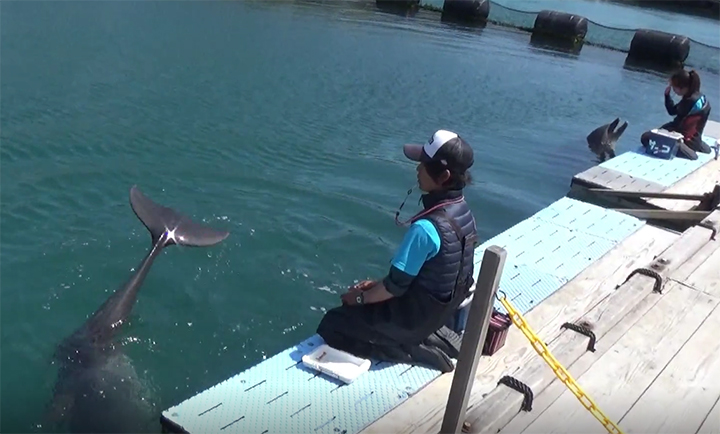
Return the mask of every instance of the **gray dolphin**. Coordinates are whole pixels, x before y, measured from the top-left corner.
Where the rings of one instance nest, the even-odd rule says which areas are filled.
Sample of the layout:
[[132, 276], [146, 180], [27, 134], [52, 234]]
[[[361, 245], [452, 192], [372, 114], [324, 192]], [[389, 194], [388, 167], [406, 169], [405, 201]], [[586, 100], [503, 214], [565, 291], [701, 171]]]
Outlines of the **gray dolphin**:
[[615, 158], [615, 146], [617, 141], [624, 132], [628, 125], [627, 121], [617, 129], [620, 119], [617, 118], [609, 124], [602, 125], [591, 132], [587, 137], [588, 148], [599, 157], [599, 161], [602, 162], [610, 158]]
[[142, 261], [124, 285], [119, 288], [71, 335], [62, 341], [55, 351], [54, 358], [59, 367], [52, 401], [44, 419], [51, 430], [61, 429], [76, 432], [137, 432], [140, 428], [136, 423], [148, 404], [142, 396], [134, 369], [113, 339], [118, 333], [134, 307], [138, 292], [154, 261], [165, 247], [175, 244], [186, 246], [211, 246], [221, 242], [230, 234], [226, 231], [219, 231], [195, 222], [173, 210], [155, 203], [141, 193], [137, 186], [130, 188], [130, 202], [132, 209], [151, 234], [152, 246]]

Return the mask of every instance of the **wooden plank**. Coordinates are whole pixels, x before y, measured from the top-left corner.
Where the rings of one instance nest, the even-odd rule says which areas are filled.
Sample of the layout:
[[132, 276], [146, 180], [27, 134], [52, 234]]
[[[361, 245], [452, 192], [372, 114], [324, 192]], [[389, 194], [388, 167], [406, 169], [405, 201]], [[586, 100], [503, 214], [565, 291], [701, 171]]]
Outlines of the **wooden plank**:
[[715, 246], [715, 251], [704, 263], [700, 265], [692, 275], [688, 277], [685, 283], [690, 286], [707, 294], [720, 297], [720, 246], [720, 240], [708, 244]]
[[[584, 344], [588, 338], [570, 331], [565, 331], [558, 340], [556, 349], [551, 349], [559, 361], [566, 364], [566, 368], [576, 377], [585, 373], [595, 361], [631, 327], [659, 298], [654, 293], [647, 297], [621, 322], [609, 329], [604, 337], [598, 339], [596, 353], [586, 353]], [[523, 375], [522, 380], [538, 382], [534, 388], [535, 398], [532, 412], [519, 412], [518, 394], [514, 395], [515, 403], [505, 401], [507, 406], [514, 409], [515, 416], [502, 432], [519, 433], [526, 428], [566, 391], [565, 385], [556, 380], [552, 371], [540, 369], [546, 365], [543, 360], [534, 360], [533, 364], [540, 374], [533, 376], [533, 374]], [[709, 238], [711, 230], [701, 227], [693, 227], [687, 231], [656, 259], [655, 263], [667, 262], [667, 268], [659, 271], [661, 276], [690, 275], [687, 269], [696, 270], [700, 264], [693, 262], [697, 252], [704, 252], [708, 246], [716, 246]], [[631, 292], [637, 283], [643, 285], [646, 295], [654, 280], [636, 275], [618, 290]], [[583, 319], [593, 320], [596, 314], [605, 310], [612, 311], [619, 308], [614, 305], [615, 301], [603, 301], [596, 310]], [[605, 323], [610, 322], [607, 314], [601, 314], [594, 324], [596, 328], [595, 333], [599, 336], [606, 329]], [[663, 292], [667, 293], [674, 285], [666, 285]], [[564, 344], [559, 343], [561, 338], [566, 340]], [[543, 384], [547, 384], [551, 384], [543, 389]], [[496, 424], [502, 425], [502, 420]]]
[[[603, 355], [661, 299], [651, 292], [650, 283], [645, 281], [644, 296], [641, 301], [633, 306], [620, 321], [609, 321], [607, 316], [596, 324], [597, 329], [596, 334], [605, 328], [607, 333], [600, 335], [596, 347], [596, 351], [592, 353], [584, 352], [576, 361], [566, 364], [566, 368], [576, 379], [588, 371], [599, 357]], [[520, 412], [506, 425], [501, 429], [500, 434], [511, 433], [522, 433], [529, 426], [567, 390], [566, 385], [557, 380], [553, 373], [543, 372], [543, 377], [547, 377], [545, 381], [551, 383], [545, 388], [532, 389], [537, 391], [531, 412]], [[563, 364], [568, 359], [572, 360], [572, 355], [567, 355], [568, 352], [583, 348], [580, 334], [573, 341], [555, 349], [551, 349], [556, 358]], [[606, 311], [611, 315], [617, 307], [616, 303], [629, 299], [631, 296], [619, 296], [614, 299], [613, 303], [602, 306], [598, 310], [601, 315]], [[631, 295], [638, 292], [633, 286], [623, 289], [621, 294], [626, 293]], [[670, 285], [665, 288], [666, 294], [678, 285]], [[633, 279], [630, 281], [636, 284], [643, 281]], [[572, 337], [570, 331], [562, 335]], [[612, 327], [606, 329], [606, 323]], [[544, 370], [550, 370], [546, 365]]]
[[449, 434], [461, 432], [469, 398], [474, 381], [474, 376], [482, 351], [493, 307], [493, 301], [499, 285], [508, 252], [498, 246], [494, 245], [485, 250], [477, 283], [477, 290], [471, 302], [471, 306], [467, 321], [466, 331], [463, 337], [456, 367], [442, 423], [441, 432]]
[[715, 404], [713, 408], [706, 417], [705, 421], [696, 434], [716, 434], [720, 433], [720, 399], [718, 399]]
[[588, 193], [599, 194], [605, 196], [613, 196], [633, 198], [660, 198], [680, 200], [695, 200], [699, 201], [704, 199], [705, 195], [691, 194], [685, 194], [661, 192], [632, 191], [624, 190], [612, 190], [601, 188], [592, 188], [587, 190]]
[[[555, 398], [565, 390], [565, 385], [554, 380], [556, 377], [545, 361], [536, 355], [534, 360], [530, 360], [521, 370], [512, 376], [529, 386], [536, 396], [531, 413], [519, 412], [523, 396], [517, 392], [504, 386], [498, 386], [491, 392], [475, 407], [469, 413], [466, 421], [470, 426], [470, 432], [488, 434], [497, 432], [504, 428], [503, 432], [522, 432], [511, 423], [521, 419], [515, 425], [522, 425], [522, 415], [532, 414], [535, 418], [542, 410], [538, 410], [538, 397], [545, 397], [545, 390], [551, 383], [559, 385]], [[590, 324], [597, 339], [595, 357], [605, 353], [607, 347], [618, 340], [622, 334], [608, 335], [617, 326], [625, 331], [661, 299], [651, 292], [654, 282], [635, 276], [582, 317], [583, 323]], [[567, 367], [586, 352], [588, 338], [573, 331], [565, 331], [548, 347], [558, 361]], [[578, 375], [576, 371], [572, 370], [571, 374]]]
[[[582, 315], [614, 291], [617, 285], [621, 284], [633, 269], [645, 265], [679, 238], [677, 234], [649, 226], [645, 225], [525, 315], [538, 334], [550, 344], [561, 332], [560, 325]], [[364, 429], [363, 434], [383, 433], [438, 432], [453, 375], [449, 373], [441, 376], [410, 398]], [[482, 357], [475, 375], [475, 381], [469, 401], [469, 410], [482, 400], [483, 395], [494, 389], [499, 378], [504, 375], [512, 375], [530, 360], [537, 357], [524, 336], [517, 328], [512, 327], [508, 333], [505, 345], [500, 351], [491, 357]]]
[[576, 185], [580, 187], [598, 187], [616, 190], [640, 191], [655, 192], [662, 192], [666, 187], [658, 183], [640, 178], [612, 169], [605, 168], [600, 166], [594, 166], [574, 176], [571, 182], [571, 186]]
[[[680, 267], [674, 271], [671, 272], [668, 277], [676, 281], [683, 283], [687, 282], [694, 273], [709, 260], [710, 257], [714, 255], [717, 250], [720, 249], [720, 236], [716, 242], [708, 242], [702, 247], [687, 261]], [[708, 231], [707, 236], [709, 237], [712, 231]]]
[[[593, 330], [599, 342], [603, 342], [602, 336], [624, 317], [627, 312], [652, 291], [654, 280], [641, 275], [636, 275], [625, 283], [611, 296], [602, 301], [593, 309], [582, 317], [583, 322], [589, 323], [594, 326]], [[503, 386], [495, 389], [474, 409], [469, 412], [467, 422], [471, 424], [472, 432], [496, 432], [511, 420], [518, 413], [522, 396], [514, 391]], [[658, 272], [662, 275], [666, 275], [679, 267], [705, 244], [709, 241], [709, 230], [705, 228], [696, 228], [693, 232], [688, 231], [661, 254], [656, 262], [666, 262], [667, 266]], [[551, 370], [546, 366], [544, 361], [536, 356], [534, 360], [529, 360], [522, 370], [514, 376], [525, 383], [538, 395], [542, 396], [543, 391], [555, 378]], [[551, 350], [561, 363], [570, 364], [582, 356], [585, 351], [587, 338], [572, 331], [566, 331], [551, 345]], [[576, 322], [578, 317], [566, 319], [570, 322]], [[556, 398], [563, 391], [556, 391]], [[515, 428], [513, 432], [520, 432]], [[533, 415], [539, 414], [533, 411]]]
[[652, 209], [612, 209], [615, 211], [624, 213], [642, 220], [652, 219], [657, 220], [687, 220], [693, 222], [700, 222], [707, 217], [711, 213], [708, 211], [676, 211]]
[[[689, 194], [702, 194], [712, 192], [716, 184], [720, 183], [720, 159], [716, 160], [712, 159], [701, 167], [664, 190], [665, 193]], [[683, 211], [687, 211], [698, 205], [700, 201], [686, 200], [662, 199], [648, 199], [647, 202], [651, 204], [668, 210]]]
[[[595, 361], [590, 370], [576, 378], [579, 384], [593, 399], [606, 416], [618, 423], [646, 389], [702, 324], [706, 318], [716, 307], [720, 300], [671, 281], [668, 286], [674, 287], [665, 295], [611, 347]], [[579, 403], [574, 395], [568, 390], [527, 428], [523, 433], [588, 433], [606, 433], [605, 428]]]
[[[695, 268], [699, 267], [701, 263], [694, 262], [693, 258], [699, 253], [705, 252], [708, 256], [712, 253], [713, 246], [709, 248], [710, 254], [708, 254], [707, 243], [714, 243], [713, 234], [717, 231], [720, 226], [720, 209], [717, 209], [702, 221], [686, 230], [675, 243], [679, 249], [687, 251], [685, 256], [683, 262], [691, 261]], [[661, 261], [656, 261], [653, 265], [653, 269], [660, 272], [672, 259], [663, 257]], [[671, 277], [676, 279], [681, 275], [675, 272]], [[680, 267], [672, 267], [679, 271]], [[686, 272], [686, 276], [691, 275]]]
[[699, 429], [720, 396], [720, 341], [716, 335], [720, 327], [720, 309], [716, 307], [704, 321], [702, 325], [680, 350], [620, 422], [621, 427], [627, 434], [634, 433], [642, 434], [647, 433], [672, 434], [695, 431]]

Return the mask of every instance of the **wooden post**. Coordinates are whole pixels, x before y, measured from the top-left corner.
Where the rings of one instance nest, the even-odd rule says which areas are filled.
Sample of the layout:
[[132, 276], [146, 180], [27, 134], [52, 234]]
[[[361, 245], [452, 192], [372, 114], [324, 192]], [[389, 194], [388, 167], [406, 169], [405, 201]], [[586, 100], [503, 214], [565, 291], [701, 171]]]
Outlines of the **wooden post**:
[[481, 266], [465, 329], [441, 428], [441, 434], [450, 434], [461, 433], [465, 418], [469, 397], [472, 390], [473, 382], [479, 359], [481, 354], [493, 308], [493, 299], [498, 288], [507, 254], [506, 250], [494, 245], [486, 249]]

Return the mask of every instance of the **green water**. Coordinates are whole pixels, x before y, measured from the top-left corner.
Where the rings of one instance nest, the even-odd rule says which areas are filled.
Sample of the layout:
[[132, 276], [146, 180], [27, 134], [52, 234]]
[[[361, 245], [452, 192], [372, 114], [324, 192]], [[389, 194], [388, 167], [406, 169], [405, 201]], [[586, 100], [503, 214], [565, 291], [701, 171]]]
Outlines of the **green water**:
[[[373, 6], [302, 5], [286, 2], [145, 2], [3, 2], [1, 15], [1, 218], [2, 329], [1, 426], [3, 432], [38, 430], [39, 417], [51, 394], [57, 368], [50, 361], [55, 345], [82, 323], [129, 274], [149, 248], [149, 236], [128, 205], [128, 188], [137, 183], [150, 198], [232, 233], [221, 245], [208, 249], [168, 248], [158, 260], [144, 286], [122, 341], [157, 413], [312, 335], [323, 312], [339, 303], [338, 292], [358, 279], [382, 276], [404, 231], [393, 223], [394, 212], [415, 179], [414, 166], [403, 160], [400, 146], [407, 141], [425, 141], [436, 128], [460, 132], [476, 149], [475, 184], [466, 191], [484, 241], [566, 194], [571, 177], [594, 164], [584, 139], [589, 131], [619, 115], [630, 121], [619, 151], [633, 148], [643, 130], [667, 121], [662, 102], [665, 78], [622, 69], [624, 54], [586, 46], [579, 57], [560, 55], [530, 47], [527, 35], [495, 28], [468, 31], [440, 24], [437, 14], [422, 12], [412, 19], [376, 12]], [[704, 73], [704, 89], [713, 105], [720, 108], [718, 77]], [[416, 210], [415, 194], [404, 216]]]

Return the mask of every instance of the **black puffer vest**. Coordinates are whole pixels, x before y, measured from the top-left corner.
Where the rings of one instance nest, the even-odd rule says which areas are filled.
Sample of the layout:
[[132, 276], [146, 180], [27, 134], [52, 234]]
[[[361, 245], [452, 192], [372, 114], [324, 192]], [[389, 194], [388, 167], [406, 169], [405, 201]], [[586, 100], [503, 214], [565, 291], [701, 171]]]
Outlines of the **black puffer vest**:
[[[425, 263], [408, 291], [425, 290], [442, 302], [449, 302], [455, 292], [465, 293], [473, 284], [474, 262], [474, 251], [477, 246], [477, 235], [475, 223], [472, 213], [466, 202], [463, 200], [458, 203], [452, 203], [442, 207], [423, 217], [433, 223], [441, 238], [441, 246], [438, 254]], [[462, 191], [456, 190], [447, 192], [426, 194], [422, 198], [424, 208], [429, 209], [443, 202], [451, 202], [458, 199], [462, 196]]]
[[691, 144], [693, 149], [700, 150], [702, 147], [702, 137], [711, 109], [710, 103], [704, 94], [696, 93], [689, 98], [689, 102], [694, 105], [688, 111], [687, 115], [679, 119], [674, 120], [678, 125], [679, 131], [685, 136], [687, 141]]
[[384, 351], [388, 348], [408, 348], [421, 343], [433, 333], [440, 329], [456, 312], [460, 304], [468, 297], [474, 274], [473, 262], [477, 236], [473, 217], [465, 201], [461, 199], [461, 190], [423, 195], [424, 208], [428, 210], [442, 203], [460, 199], [457, 203], [442, 206], [420, 218], [426, 218], [434, 224], [442, 238], [439, 253], [424, 264], [408, 290], [401, 296], [391, 298], [383, 302], [364, 305], [343, 305], [328, 311], [318, 327], [318, 332], [329, 345], [364, 357], [388, 358]]

